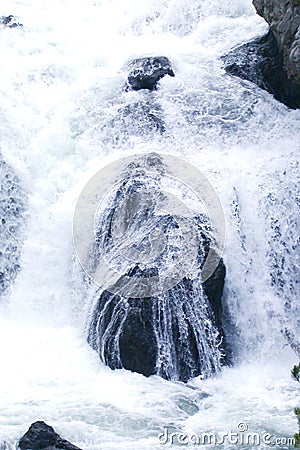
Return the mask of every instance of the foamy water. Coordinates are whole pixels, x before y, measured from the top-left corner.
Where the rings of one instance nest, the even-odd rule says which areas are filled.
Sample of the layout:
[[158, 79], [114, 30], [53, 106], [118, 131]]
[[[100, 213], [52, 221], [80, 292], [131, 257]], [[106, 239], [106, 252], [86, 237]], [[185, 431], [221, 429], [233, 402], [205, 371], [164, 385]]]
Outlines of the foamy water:
[[[299, 111], [291, 111], [254, 85], [226, 75], [219, 57], [234, 47], [264, 33], [267, 26], [255, 13], [250, 0], [214, 1], [84, 1], [54, 1], [50, 3], [28, 0], [1, 4], [0, 15], [15, 14], [24, 25], [23, 29], [1, 29], [0, 145], [2, 156], [15, 170], [27, 195], [27, 217], [22, 240], [21, 271], [13, 286], [2, 298], [0, 332], [1, 387], [0, 416], [0, 440], [13, 445], [34, 420], [43, 420], [53, 426], [64, 437], [85, 450], [148, 449], [164, 448], [157, 438], [165, 429], [187, 433], [236, 431], [239, 423], [246, 423], [249, 431], [280, 437], [291, 437], [298, 430], [293, 408], [299, 404], [299, 386], [290, 376], [291, 366], [299, 361], [280, 332], [286, 326], [299, 340], [299, 241], [299, 179], [297, 162], [299, 158]], [[196, 379], [187, 384], [169, 382], [156, 377], [148, 378], [122, 370], [112, 371], [101, 364], [97, 354], [88, 346], [84, 332], [86, 290], [75, 256], [72, 239], [72, 221], [76, 201], [84, 185], [96, 171], [123, 156], [152, 151], [167, 153], [185, 158], [207, 177], [219, 195], [226, 219], [226, 243], [224, 256], [227, 272], [224, 300], [230, 316], [235, 365], [210, 380]], [[165, 55], [171, 59], [176, 76], [163, 78], [157, 92], [124, 92], [126, 64], [131, 58], [151, 54]], [[167, 131], [161, 134], [143, 127], [143, 116], [125, 124], [120, 117], [121, 109], [138, 101], [152, 103], [161, 109]], [[227, 442], [222, 448], [244, 448], [241, 443], [235, 445]], [[278, 448], [293, 448], [286, 443]], [[258, 448], [268, 448], [262, 442]]]

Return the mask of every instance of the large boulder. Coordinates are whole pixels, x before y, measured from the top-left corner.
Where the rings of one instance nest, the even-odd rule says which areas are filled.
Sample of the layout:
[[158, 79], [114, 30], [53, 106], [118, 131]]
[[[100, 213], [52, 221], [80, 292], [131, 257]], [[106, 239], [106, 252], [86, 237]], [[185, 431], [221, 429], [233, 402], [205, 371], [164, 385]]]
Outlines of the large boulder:
[[226, 72], [246, 80], [253, 82], [263, 89], [274, 95], [275, 98], [290, 108], [300, 108], [300, 84], [291, 78], [289, 78], [284, 66], [284, 59], [279, 47], [276, 39], [272, 31], [269, 31], [268, 34], [249, 43], [243, 45], [233, 50], [227, 55], [223, 57]]
[[130, 62], [128, 68], [129, 69], [128, 82], [126, 89], [139, 90], [143, 89], [154, 90], [157, 88], [157, 82], [162, 78], [167, 75], [174, 77], [175, 75], [170, 62], [168, 58], [161, 56], [156, 57], [144, 57], [135, 59]]
[[19, 441], [18, 446], [19, 450], [59, 450], [57, 449], [66, 450], [81, 450], [80, 448], [72, 444], [66, 440], [62, 438], [55, 432], [53, 428], [42, 421], [37, 421], [31, 425], [29, 429]]
[[288, 77], [295, 80], [298, 83], [300, 83], [300, 4], [299, 0], [253, 0], [253, 3], [259, 15], [261, 15], [267, 22], [277, 41], [279, 48], [283, 55], [284, 63]]
[[[148, 195], [150, 185], [157, 182], [158, 175], [151, 180], [141, 167], [132, 166], [132, 176], [129, 172], [116, 191], [106, 209], [98, 220], [97, 244], [98, 248], [95, 252], [95, 261], [99, 260], [97, 256], [98, 250], [106, 260], [115, 261], [119, 268], [118, 272], [123, 273], [130, 286], [130, 293], [127, 297], [121, 292], [120, 283], [122, 276], [108, 289], [99, 288], [92, 299], [92, 306], [88, 327], [88, 342], [99, 354], [102, 361], [113, 369], [124, 368], [148, 376], [156, 374], [166, 379], [186, 381], [193, 377], [200, 375], [207, 377], [220, 370], [221, 366], [228, 362], [224, 331], [222, 325], [222, 298], [225, 276], [225, 267], [222, 259], [215, 254], [219, 261], [211, 277], [201, 284], [201, 273], [213, 243], [207, 219], [204, 215], [193, 216], [193, 221], [198, 229], [199, 240], [195, 249], [195, 261], [189, 272], [175, 283], [160, 291], [156, 291], [151, 295], [140, 291], [139, 279], [142, 279], [142, 286], [148, 285], [147, 281], [161, 276], [177, 257], [180, 250], [180, 242], [182, 238], [177, 215], [156, 213], [160, 195], [153, 184], [153, 195]], [[149, 259], [148, 263], [126, 258], [119, 260], [119, 249], [127, 246], [124, 235], [130, 235], [133, 251], [145, 255], [158, 252], [159, 256]], [[114, 234], [117, 228], [121, 241], [115, 239]], [[160, 247], [162, 240], [165, 240], [165, 247]], [[182, 261], [183, 273], [186, 261]], [[100, 274], [102, 270], [100, 265], [97, 270]], [[188, 249], [189, 254], [193, 252], [193, 248]], [[195, 244], [187, 242], [187, 246]]]

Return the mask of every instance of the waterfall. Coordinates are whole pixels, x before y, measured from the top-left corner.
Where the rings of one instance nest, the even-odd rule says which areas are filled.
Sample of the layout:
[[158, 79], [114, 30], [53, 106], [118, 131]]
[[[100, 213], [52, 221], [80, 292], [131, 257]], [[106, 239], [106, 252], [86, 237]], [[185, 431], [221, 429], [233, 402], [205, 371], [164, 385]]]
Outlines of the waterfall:
[[[1, 219], [5, 220], [1, 227], [0, 290], [0, 446], [11, 450], [33, 421], [43, 420], [69, 441], [86, 450], [160, 450], [158, 435], [164, 431], [190, 433], [237, 433], [239, 423], [247, 424], [249, 432], [288, 438], [298, 430], [293, 408], [298, 405], [299, 387], [290, 377], [291, 366], [299, 362], [299, 110], [290, 110], [254, 84], [225, 74], [222, 58], [234, 48], [263, 35], [268, 27], [255, 12], [251, 0], [172, 0], [168, 1], [74, 0], [43, 2], [36, 0], [12, 0], [1, 5], [0, 17], [12, 15], [21, 26], [10, 28], [0, 23], [0, 81]], [[159, 55], [169, 58], [174, 76], [161, 77], [154, 91], [128, 89], [130, 61]], [[94, 208], [92, 219], [76, 222], [76, 213], [90, 214], [90, 209], [78, 209], [83, 193], [97, 200], [86, 188], [98, 173], [103, 181], [95, 184], [104, 201], [87, 203]], [[207, 179], [220, 205], [208, 213], [208, 205], [198, 200], [196, 181]], [[210, 249], [219, 261], [212, 276], [203, 283], [203, 268]], [[211, 212], [220, 208], [224, 219], [223, 247], [218, 244], [221, 225]], [[147, 165], [149, 155], [156, 160], [154, 173]], [[185, 167], [200, 175], [187, 177]], [[116, 177], [111, 178], [110, 167], [116, 167]], [[292, 445], [281, 443], [281, 448], [292, 449]], [[82, 234], [81, 247], [75, 239]], [[241, 441], [235, 448], [245, 448]], [[140, 280], [146, 285], [143, 294]], [[170, 262], [180, 260], [178, 267]]]

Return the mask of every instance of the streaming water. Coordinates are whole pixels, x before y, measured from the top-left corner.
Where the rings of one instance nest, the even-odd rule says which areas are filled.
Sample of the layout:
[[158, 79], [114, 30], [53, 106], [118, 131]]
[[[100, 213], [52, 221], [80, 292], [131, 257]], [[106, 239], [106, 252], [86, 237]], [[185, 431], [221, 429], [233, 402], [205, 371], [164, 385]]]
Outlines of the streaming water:
[[[13, 0], [1, 4], [0, 15], [16, 14], [24, 28], [1, 28], [0, 146], [2, 157], [20, 181], [26, 213], [22, 234], [10, 244], [20, 248], [7, 263], [21, 265], [17, 277], [1, 296], [0, 340], [1, 380], [0, 409], [0, 444], [5, 441], [10, 449], [34, 420], [43, 420], [51, 425], [64, 437], [85, 450], [154, 449], [165, 448], [158, 438], [159, 433], [173, 432], [194, 433], [208, 432], [219, 433], [239, 432], [239, 444], [225, 442], [221, 448], [246, 448], [242, 441], [243, 425], [247, 424], [249, 432], [289, 438], [298, 430], [293, 408], [299, 404], [299, 385], [290, 378], [290, 368], [299, 361], [290, 344], [296, 349], [299, 338], [299, 111], [289, 110], [256, 86], [224, 74], [220, 57], [234, 47], [264, 33], [267, 26], [255, 13], [250, 0], [187, 0], [127, 0], [55, 0], [48, 2], [33, 0]], [[210, 181], [221, 199], [226, 221], [226, 243], [223, 257], [227, 270], [224, 301], [235, 365], [206, 380], [199, 377], [186, 384], [105, 367], [85, 340], [86, 288], [72, 243], [72, 221], [76, 201], [84, 185], [98, 169], [124, 156], [153, 151], [179, 156], [196, 166]], [[124, 92], [127, 62], [132, 58], [150, 54], [169, 56], [176, 76], [163, 78], [156, 92]], [[148, 112], [164, 121], [163, 129], [154, 125]], [[284, 439], [278, 448], [293, 448]], [[1, 181], [1, 197], [8, 186]], [[261, 442], [256, 448], [268, 448], [269, 444]]]

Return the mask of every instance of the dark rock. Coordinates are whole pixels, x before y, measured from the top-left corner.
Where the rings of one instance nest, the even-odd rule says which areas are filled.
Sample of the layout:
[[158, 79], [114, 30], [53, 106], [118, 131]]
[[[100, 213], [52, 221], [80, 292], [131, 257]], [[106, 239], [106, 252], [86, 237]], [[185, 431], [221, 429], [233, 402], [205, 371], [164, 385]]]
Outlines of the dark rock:
[[[88, 326], [88, 342], [99, 354], [102, 361], [113, 369], [124, 368], [148, 376], [157, 374], [166, 379], [187, 381], [191, 378], [201, 374], [206, 377], [220, 370], [221, 366], [228, 363], [224, 331], [222, 327], [222, 298], [225, 276], [225, 267], [221, 258], [212, 276], [203, 284], [199, 281], [202, 268], [213, 245], [209, 232], [207, 218], [199, 216], [194, 218], [201, 235], [199, 242], [198, 257], [190, 277], [183, 276], [181, 281], [160, 293], [141, 298], [125, 297], [119, 294], [118, 288], [112, 291], [99, 289], [93, 302], [93, 308]], [[123, 226], [130, 222], [130, 233], [137, 237], [135, 248], [146, 253], [150, 242], [145, 237], [150, 235], [153, 229], [162, 231], [166, 244], [159, 256], [147, 265], [129, 261], [126, 275], [131, 278], [135, 290], [135, 279], [156, 277], [164, 271], [166, 262], [176, 258], [178, 247], [177, 233], [178, 225], [176, 217], [169, 214], [155, 214], [155, 204], [158, 194], [154, 193], [150, 200], [145, 201], [144, 188], [149, 189], [149, 181], [143, 170], [133, 165], [132, 170], [134, 175], [127, 175], [113, 198], [111, 205], [101, 217], [97, 234], [97, 245], [102, 255], [109, 249], [114, 249], [113, 222], [116, 211], [120, 220], [121, 236], [123, 236]], [[120, 207], [125, 200], [124, 217], [120, 213]], [[154, 164], [159, 167], [159, 161]]]
[[[196, 291], [194, 282], [186, 277], [179, 284], [168, 291], [163, 300], [156, 297], [138, 299], [130, 298], [126, 300], [107, 291], [102, 292], [93, 313], [92, 321], [90, 325], [88, 341], [97, 352], [104, 355], [104, 362], [113, 369], [122, 368], [148, 376], [157, 374], [167, 379], [176, 379], [186, 382], [191, 378], [201, 374], [206, 377], [219, 370], [210, 359], [209, 352], [214, 352], [216, 348], [211, 336], [211, 329], [207, 329], [202, 349], [197, 338], [198, 329], [193, 319], [189, 317], [191, 308], [200, 300], [206, 315], [197, 319], [207, 320], [215, 333], [218, 337], [217, 342], [222, 353], [221, 365], [227, 364], [226, 345], [222, 323], [222, 307], [221, 298], [223, 291], [225, 271], [225, 265], [221, 262], [212, 277], [205, 285], [203, 297], [195, 300]], [[169, 337], [172, 341], [171, 355], [163, 355], [160, 348], [160, 343], [157, 338], [157, 322], [163, 322], [167, 319], [170, 323], [168, 327]], [[206, 373], [210, 362], [212, 367], [211, 372]], [[165, 357], [169, 361], [163, 362], [159, 360]], [[110, 330], [108, 337], [103, 334]], [[174, 367], [169, 366], [171, 359]]]
[[269, 31], [267, 35], [239, 47], [223, 57], [226, 72], [246, 80], [253, 82], [263, 89], [274, 95], [275, 98], [289, 107], [294, 109], [300, 107], [300, 85], [288, 77], [287, 73], [284, 67], [284, 59], [272, 31]]
[[129, 311], [126, 320], [126, 325], [122, 329], [119, 340], [120, 358], [125, 369], [144, 374], [146, 376], [154, 375], [156, 371], [157, 345], [154, 330], [152, 324], [153, 320], [152, 307], [150, 299], [131, 299], [129, 301]]
[[223, 317], [223, 313], [222, 302], [221, 302], [224, 286], [225, 277], [226, 273], [226, 269], [224, 264], [223, 259], [220, 259], [219, 263], [216, 269], [209, 279], [204, 282], [203, 285], [204, 290], [210, 302], [211, 307], [214, 314], [215, 320], [220, 331], [222, 329]]
[[300, 5], [299, 0], [253, 0], [253, 3], [259, 15], [261, 15], [267, 22], [276, 39], [281, 52], [283, 56], [283, 64], [289, 78], [300, 84]]
[[53, 428], [42, 421], [37, 421], [31, 425], [29, 429], [25, 434], [19, 441], [18, 445], [21, 450], [54, 450], [58, 449], [69, 450], [82, 450], [69, 442], [63, 439], [55, 432]]
[[10, 16], [4, 16], [0, 17], [0, 24], [4, 25], [10, 28], [20, 27], [24, 26], [22, 24], [18, 23], [14, 16], [12, 15], [8, 15]]
[[126, 90], [130, 89], [135, 90], [139, 90], [143, 89], [154, 90], [157, 88], [157, 82], [166, 75], [174, 77], [175, 75], [171, 66], [169, 59], [165, 57], [160, 56], [158, 57], [145, 57], [136, 59], [130, 62], [129, 67], [128, 84]]

